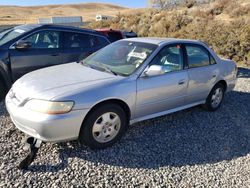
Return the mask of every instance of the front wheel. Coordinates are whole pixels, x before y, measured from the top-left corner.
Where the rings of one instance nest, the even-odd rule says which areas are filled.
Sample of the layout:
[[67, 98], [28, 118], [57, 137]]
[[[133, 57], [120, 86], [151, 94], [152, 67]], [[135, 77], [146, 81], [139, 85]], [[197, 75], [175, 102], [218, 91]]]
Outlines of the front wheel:
[[93, 149], [102, 149], [108, 147], [112, 145], [120, 139], [125, 131], [127, 126], [127, 118], [126, 114], [123, 109], [119, 106], [115, 104], [108, 104], [99, 107], [92, 111], [91, 113], [84, 122], [81, 128], [79, 136], [79, 140], [81, 144], [86, 145]]
[[214, 87], [211, 91], [206, 100], [206, 103], [202, 106], [206, 109], [210, 111], [214, 111], [218, 109], [220, 106], [222, 102], [224, 97], [225, 89], [223, 85], [219, 83], [214, 86]]

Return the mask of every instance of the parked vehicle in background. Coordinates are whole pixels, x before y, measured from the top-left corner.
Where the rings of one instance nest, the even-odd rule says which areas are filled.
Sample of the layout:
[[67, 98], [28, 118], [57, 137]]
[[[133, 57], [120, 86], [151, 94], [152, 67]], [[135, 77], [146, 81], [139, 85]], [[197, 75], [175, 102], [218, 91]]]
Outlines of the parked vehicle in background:
[[114, 18], [115, 17], [105, 15], [97, 14], [96, 17], [96, 21], [106, 21]]
[[0, 33], [0, 101], [4, 97], [7, 90], [11, 87], [12, 83], [23, 75], [34, 70], [50, 66], [72, 62], [79, 61], [85, 58], [92, 53], [102, 48], [110, 43], [106, 36], [96, 31], [74, 27], [58, 25], [41, 25], [37, 24], [35, 25], [23, 25], [8, 29]]
[[96, 31], [97, 31], [104, 34], [106, 36], [107, 36], [110, 41], [110, 42], [114, 42], [118, 40], [120, 40], [124, 38], [123, 35], [122, 31], [118, 30], [108, 29], [96, 29]]
[[136, 33], [131, 30], [130, 32], [126, 31], [121, 32], [123, 33], [123, 37], [126, 38], [134, 38], [138, 37], [137, 33]]
[[102, 33], [107, 36], [110, 41], [113, 42], [123, 39], [128, 38], [132, 38], [137, 37], [137, 34], [135, 32], [131, 31], [130, 32], [118, 30], [108, 29], [95, 29], [98, 31]]
[[47, 68], [30, 73], [24, 76], [15, 83], [6, 98], [7, 109], [16, 127], [25, 133], [39, 140], [47, 142], [56, 142], [74, 139], [79, 139], [81, 143], [93, 148], [104, 148], [110, 146], [120, 139], [129, 124], [174, 112], [202, 104], [208, 111], [214, 111], [219, 108], [223, 100], [225, 92], [230, 91], [235, 87], [237, 68], [234, 61], [219, 58], [207, 45], [199, 41], [193, 40], [171, 39], [141, 38], [135, 38], [121, 40], [109, 45], [88, 57], [80, 63], [74, 63]]

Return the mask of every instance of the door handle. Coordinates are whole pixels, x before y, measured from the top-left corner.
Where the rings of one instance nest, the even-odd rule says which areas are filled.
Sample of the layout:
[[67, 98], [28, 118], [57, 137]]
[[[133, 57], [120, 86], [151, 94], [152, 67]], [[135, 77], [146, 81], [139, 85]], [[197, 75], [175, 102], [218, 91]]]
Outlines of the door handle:
[[185, 80], [181, 80], [177, 83], [180, 85], [181, 85], [185, 84]]

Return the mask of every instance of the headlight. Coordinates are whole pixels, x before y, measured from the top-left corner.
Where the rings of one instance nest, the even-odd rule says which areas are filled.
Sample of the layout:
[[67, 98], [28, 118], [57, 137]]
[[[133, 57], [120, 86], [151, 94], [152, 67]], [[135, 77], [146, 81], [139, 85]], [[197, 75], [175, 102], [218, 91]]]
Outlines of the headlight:
[[29, 101], [24, 106], [33, 111], [39, 112], [47, 114], [62, 114], [70, 112], [72, 110], [74, 103], [73, 101], [57, 102], [43, 100], [33, 99]]

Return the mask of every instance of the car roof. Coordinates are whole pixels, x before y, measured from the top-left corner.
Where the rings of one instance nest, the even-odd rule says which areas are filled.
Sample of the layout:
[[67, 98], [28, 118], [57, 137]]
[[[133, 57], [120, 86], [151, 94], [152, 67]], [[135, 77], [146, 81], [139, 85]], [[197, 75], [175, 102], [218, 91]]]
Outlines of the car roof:
[[147, 37], [149, 38], [145, 37], [142, 37], [138, 38], [134, 38], [122, 39], [124, 40], [134, 42], [141, 42], [153, 44], [159, 45], [168, 43], [179, 42], [192, 43], [201, 44], [202, 42], [198, 40], [181, 39], [175, 38], [161, 38]]
[[41, 27], [41, 25], [39, 24], [27, 24], [23, 25], [19, 25], [14, 27], [16, 29], [26, 29], [30, 30], [35, 29]]
[[104, 28], [102, 29], [96, 29], [96, 31], [103, 32], [121, 32], [121, 30], [112, 29]]
[[104, 36], [104, 35], [97, 31], [89, 29], [83, 28], [72, 26], [61, 25], [53, 24], [28, 24], [24, 25], [16, 26], [16, 28], [28, 28], [32, 29], [43, 28], [55, 29], [59, 29], [60, 31], [60, 29], [68, 31], [72, 31], [87, 32], [91, 34], [95, 34], [99, 35]]

